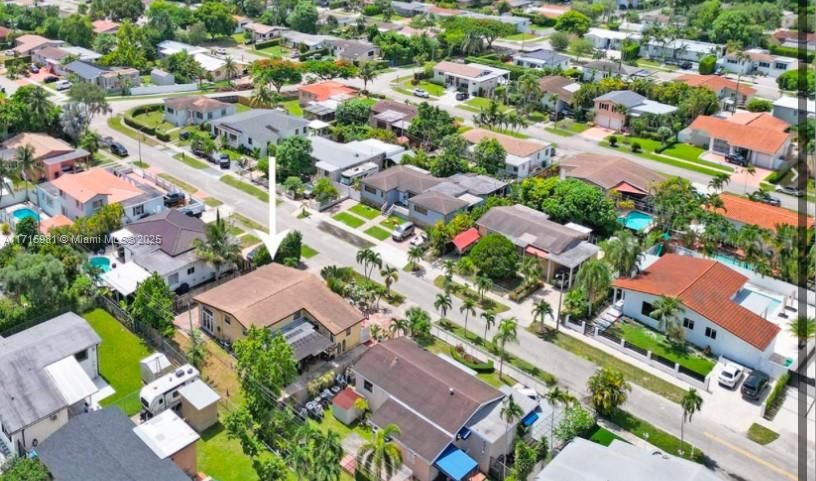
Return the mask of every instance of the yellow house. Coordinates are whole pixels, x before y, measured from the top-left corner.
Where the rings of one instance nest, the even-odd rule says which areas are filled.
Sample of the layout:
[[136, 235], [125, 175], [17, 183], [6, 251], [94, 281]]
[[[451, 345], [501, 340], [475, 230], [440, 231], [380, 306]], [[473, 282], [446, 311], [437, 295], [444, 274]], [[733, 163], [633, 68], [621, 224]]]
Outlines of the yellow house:
[[250, 326], [272, 329], [281, 333], [293, 348], [296, 360], [300, 362], [312, 357], [325, 356], [331, 357], [345, 353], [359, 344], [363, 317], [362, 313], [328, 288], [317, 276], [292, 268], [273, 263], [200, 294], [194, 298], [200, 304], [199, 317], [201, 328], [218, 339], [231, 343], [243, 337]]

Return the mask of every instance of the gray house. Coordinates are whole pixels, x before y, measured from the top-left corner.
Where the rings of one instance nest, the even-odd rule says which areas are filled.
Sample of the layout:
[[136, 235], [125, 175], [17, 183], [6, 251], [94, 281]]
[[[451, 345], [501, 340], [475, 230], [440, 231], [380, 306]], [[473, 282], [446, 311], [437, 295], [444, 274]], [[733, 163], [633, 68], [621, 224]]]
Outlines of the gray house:
[[473, 174], [459, 174], [446, 178], [434, 177], [427, 172], [414, 166], [405, 166], [397, 165], [361, 180], [361, 200], [365, 203], [379, 208], [422, 226], [430, 226], [440, 221], [447, 223], [460, 212], [467, 211], [480, 204], [490, 195], [503, 193], [507, 184], [489, 176]]
[[164, 118], [170, 123], [179, 127], [185, 126], [191, 124], [199, 124], [207, 122], [234, 114], [236, 110], [235, 104], [227, 103], [213, 98], [198, 95], [194, 96], [189, 96], [168, 98], [164, 100]]
[[314, 161], [318, 177], [328, 177], [343, 184], [350, 185], [358, 178], [362, 178], [377, 172], [386, 164], [386, 159], [393, 159], [405, 152], [405, 148], [399, 145], [391, 144], [375, 139], [367, 139], [360, 141], [354, 141], [344, 144], [322, 137], [315, 136], [311, 138], [312, 144], [311, 156]]
[[355, 40], [338, 39], [331, 41], [331, 51], [334, 56], [341, 59], [353, 62], [373, 60], [379, 56], [379, 48], [370, 42]]
[[128, 67], [105, 67], [79, 60], [76, 60], [66, 65], [63, 69], [66, 73], [74, 75], [79, 80], [97, 85], [103, 88], [108, 92], [122, 91], [124, 92], [141, 84], [141, 79], [139, 70]]
[[0, 428], [0, 465], [5, 459], [23, 454], [35, 448], [63, 426], [73, 417], [84, 412], [90, 405], [90, 397], [97, 392], [98, 366], [97, 349], [101, 339], [85, 320], [73, 312], [68, 312], [16, 334], [0, 339]]
[[213, 133], [224, 140], [228, 146], [235, 148], [243, 147], [251, 150], [258, 148], [262, 155], [266, 154], [268, 144], [276, 144], [283, 138], [296, 135], [304, 136], [308, 134], [309, 121], [278, 110], [260, 109], [254, 109], [213, 120], [211, 124]]
[[558, 53], [552, 50], [543, 49], [540, 49], [528, 52], [520, 52], [512, 57], [515, 65], [531, 68], [542, 68], [559, 69], [563, 70], [568, 68], [570, 61], [569, 57]]

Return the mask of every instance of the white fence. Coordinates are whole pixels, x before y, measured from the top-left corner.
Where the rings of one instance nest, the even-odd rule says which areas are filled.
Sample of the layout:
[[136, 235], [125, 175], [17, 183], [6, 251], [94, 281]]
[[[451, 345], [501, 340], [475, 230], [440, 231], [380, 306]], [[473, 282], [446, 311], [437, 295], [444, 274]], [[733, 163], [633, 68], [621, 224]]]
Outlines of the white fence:
[[141, 95], [150, 95], [159, 94], [176, 93], [196, 91], [199, 89], [198, 85], [194, 83], [190, 84], [159, 85], [132, 87], [130, 90], [130, 95], [134, 96]]

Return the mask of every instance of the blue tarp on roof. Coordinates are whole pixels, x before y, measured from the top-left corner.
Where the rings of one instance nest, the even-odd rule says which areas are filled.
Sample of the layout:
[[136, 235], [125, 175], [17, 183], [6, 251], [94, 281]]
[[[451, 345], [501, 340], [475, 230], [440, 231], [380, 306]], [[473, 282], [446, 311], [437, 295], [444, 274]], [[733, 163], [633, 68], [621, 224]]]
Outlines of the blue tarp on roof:
[[462, 481], [478, 467], [478, 463], [463, 451], [455, 446], [451, 444], [436, 461], [435, 466], [447, 476], [456, 481]]
[[537, 412], [534, 411], [522, 419], [522, 425], [526, 427], [529, 427], [539, 419], [539, 416]]

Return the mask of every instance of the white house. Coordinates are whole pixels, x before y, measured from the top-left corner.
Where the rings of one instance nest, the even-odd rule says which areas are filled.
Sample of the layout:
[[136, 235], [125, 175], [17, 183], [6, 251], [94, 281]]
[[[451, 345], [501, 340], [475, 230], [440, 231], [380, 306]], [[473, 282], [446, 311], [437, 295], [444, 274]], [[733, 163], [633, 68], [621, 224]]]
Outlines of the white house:
[[446, 61], [442, 61], [435, 65], [433, 69], [435, 80], [444, 82], [447, 87], [451, 87], [457, 90], [468, 92], [471, 96], [487, 96], [497, 87], [510, 81], [510, 71], [476, 63], [465, 64]]
[[157, 49], [160, 56], [164, 57], [185, 51], [190, 55], [194, 55], [198, 53], [205, 53], [209, 50], [205, 48], [191, 45], [181, 42], [170, 40], [166, 40], [161, 42], [157, 45]]
[[513, 56], [513, 63], [518, 66], [532, 68], [544, 68], [564, 70], [569, 67], [570, 59], [566, 56], [551, 50], [541, 49], [528, 52], [519, 52]]
[[806, 98], [800, 99], [796, 97], [783, 95], [773, 103], [773, 116], [786, 122], [792, 125], [798, 124], [799, 120], [799, 114], [802, 109], [801, 102], [804, 102], [806, 117], [811, 119], [816, 118], [816, 101]]
[[639, 33], [604, 29], [600, 28], [590, 28], [584, 37], [592, 42], [595, 48], [601, 50], [621, 50], [625, 40], [639, 41], [642, 37]]
[[191, 124], [200, 124], [234, 114], [236, 110], [235, 104], [226, 103], [213, 98], [198, 95], [196, 96], [173, 97], [164, 99], [164, 119], [173, 125], [181, 127]]
[[774, 78], [788, 71], [798, 68], [798, 62], [795, 58], [773, 55], [762, 49], [751, 49], [744, 52], [748, 55], [746, 59], [738, 59], [735, 54], [729, 54], [719, 60], [718, 64], [728, 71], [745, 75], [763, 75]]
[[503, 174], [519, 179], [525, 178], [550, 165], [555, 154], [555, 145], [530, 139], [519, 139], [506, 135], [479, 128], [475, 128], [464, 133], [463, 137], [472, 144], [471, 151], [481, 141], [485, 139], [492, 139], [497, 141], [504, 149], [507, 155]]
[[704, 57], [708, 55], [713, 55], [719, 60], [725, 53], [725, 46], [706, 42], [683, 39], [676, 39], [666, 42], [652, 39], [642, 45], [640, 51], [640, 55], [646, 58], [663, 61], [682, 62], [687, 61], [697, 63]]
[[319, 177], [327, 177], [346, 185], [351, 185], [355, 179], [364, 177], [377, 173], [386, 164], [386, 160], [398, 157], [405, 152], [405, 148], [399, 145], [391, 144], [375, 139], [358, 140], [343, 144], [323, 137], [316, 136], [312, 139], [312, 147], [311, 156], [315, 163], [316, 170]]
[[715, 356], [722, 356], [751, 368], [762, 369], [774, 353], [777, 334], [781, 331], [779, 326], [767, 320], [779, 312], [782, 308], [782, 300], [770, 295], [747, 282], [747, 277], [714, 260], [674, 254], [666, 254], [634, 278], [619, 278], [613, 284], [617, 295], [622, 294], [624, 315], [657, 330], [665, 329], [659, 320], [650, 316], [660, 295], [679, 299], [684, 307], [676, 322], [684, 328], [686, 341], [703, 349], [708, 348]]

